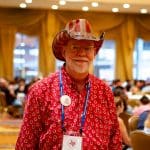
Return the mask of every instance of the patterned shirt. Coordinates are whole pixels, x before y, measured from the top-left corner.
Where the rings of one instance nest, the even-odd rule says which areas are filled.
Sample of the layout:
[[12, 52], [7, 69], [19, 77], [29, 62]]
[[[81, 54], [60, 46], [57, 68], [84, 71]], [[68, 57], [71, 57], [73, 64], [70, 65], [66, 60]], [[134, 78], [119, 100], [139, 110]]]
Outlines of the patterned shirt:
[[[63, 134], [61, 126], [61, 111], [60, 94], [60, 90], [59, 71], [50, 76], [39, 81], [32, 86], [27, 96], [27, 102], [24, 115], [23, 122], [19, 136], [16, 145], [16, 150], [61, 150], [62, 146]], [[83, 135], [82, 150], [121, 150], [121, 141], [119, 127], [117, 119], [116, 110], [112, 93], [110, 88], [102, 81], [94, 76], [89, 74], [88, 77], [87, 82], [90, 82], [91, 87], [90, 92], [86, 113], [86, 117], [83, 129]], [[64, 125], [67, 131], [79, 132], [81, 124], [81, 115], [83, 112], [84, 103], [87, 92], [86, 87], [80, 92], [77, 89], [76, 85], [74, 81], [67, 73], [64, 67], [61, 69], [62, 73], [63, 89], [64, 94], [69, 96], [71, 99], [71, 105], [64, 107], [65, 116]]]

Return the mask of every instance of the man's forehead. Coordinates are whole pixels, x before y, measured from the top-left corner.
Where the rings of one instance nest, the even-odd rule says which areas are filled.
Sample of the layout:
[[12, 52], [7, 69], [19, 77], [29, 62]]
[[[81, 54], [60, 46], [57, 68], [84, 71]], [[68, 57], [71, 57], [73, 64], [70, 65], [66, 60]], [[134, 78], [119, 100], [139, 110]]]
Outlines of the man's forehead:
[[85, 40], [78, 40], [72, 39], [70, 40], [69, 40], [68, 44], [73, 45], [94, 45], [94, 42], [93, 41]]

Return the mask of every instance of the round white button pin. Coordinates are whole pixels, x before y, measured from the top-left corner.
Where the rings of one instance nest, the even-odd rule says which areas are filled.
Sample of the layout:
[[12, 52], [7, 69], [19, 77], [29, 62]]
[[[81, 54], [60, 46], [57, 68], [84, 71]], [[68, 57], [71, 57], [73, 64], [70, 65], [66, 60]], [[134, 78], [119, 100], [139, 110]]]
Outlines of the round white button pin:
[[64, 95], [62, 96], [61, 96], [60, 100], [61, 104], [65, 106], [69, 106], [71, 103], [71, 99], [68, 95]]

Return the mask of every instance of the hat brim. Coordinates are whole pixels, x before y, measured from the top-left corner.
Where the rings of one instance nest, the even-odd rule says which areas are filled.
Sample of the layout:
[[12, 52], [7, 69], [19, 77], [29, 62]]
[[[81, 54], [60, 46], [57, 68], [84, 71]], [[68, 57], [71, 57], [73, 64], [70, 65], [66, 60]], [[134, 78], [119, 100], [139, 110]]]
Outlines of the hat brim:
[[66, 30], [62, 30], [64, 31], [59, 32], [54, 38], [52, 45], [52, 49], [55, 57], [60, 60], [63, 61], [65, 61], [65, 59], [62, 54], [63, 49], [63, 45], [64, 47], [68, 42], [69, 40], [73, 39], [78, 40], [93, 41], [94, 43], [95, 50], [96, 54], [97, 54], [101, 47], [103, 43], [104, 39], [104, 38], [97, 39], [94, 37], [83, 37], [78, 35], [76, 36], [71, 36]]

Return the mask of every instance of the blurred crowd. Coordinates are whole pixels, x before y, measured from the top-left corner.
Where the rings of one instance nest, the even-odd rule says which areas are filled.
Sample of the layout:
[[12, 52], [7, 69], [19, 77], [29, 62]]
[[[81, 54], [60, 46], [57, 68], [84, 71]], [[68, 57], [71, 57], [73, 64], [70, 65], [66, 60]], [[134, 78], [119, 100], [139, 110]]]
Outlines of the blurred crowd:
[[[123, 145], [123, 150], [131, 150], [132, 148], [132, 140], [130, 136], [131, 132], [130, 130], [129, 119], [132, 117], [138, 117], [137, 125], [135, 129], [146, 133], [146, 134], [150, 134], [150, 82], [147, 82], [143, 80], [136, 80], [133, 82], [128, 80], [124, 83], [123, 83], [118, 79], [117, 79], [112, 82], [111, 86], [114, 96], [114, 98], [116, 106], [116, 113], [117, 111], [119, 125], [122, 137]], [[131, 100], [133, 103], [137, 105], [130, 105]]]
[[[26, 95], [30, 86], [37, 81], [41, 79], [37, 77], [35, 77], [28, 83], [25, 82], [27, 81], [23, 78], [17, 77], [12, 81], [9, 81], [4, 78], [0, 78], [0, 91], [5, 93], [7, 105], [13, 105], [14, 101], [17, 99], [17, 95], [21, 93], [24, 93], [22, 94]], [[122, 91], [127, 94], [126, 97], [129, 94], [141, 94], [145, 93], [149, 94], [150, 92], [150, 81], [148, 82], [147, 80], [147, 82], [143, 80], [133, 80], [135, 81], [128, 80], [124, 82], [123, 83], [120, 79], [116, 79], [109, 83], [109, 84], [112, 90], [115, 94], [116, 95]]]
[[23, 117], [23, 113], [25, 104], [25, 101], [26, 95], [28, 91], [32, 84], [41, 79], [35, 77], [28, 83], [25, 82], [27, 81], [23, 78], [17, 77], [12, 81], [9, 81], [3, 78], [0, 78], [0, 110], [1, 118], [7, 119], [10, 118], [21, 118]]
[[16, 77], [13, 81], [9, 81], [3, 78], [0, 78], [0, 91], [4, 93], [5, 93], [6, 98], [6, 102], [8, 106], [11, 105], [13, 105], [15, 101], [16, 100], [18, 95], [21, 93], [25, 95], [26, 95], [30, 86], [38, 80], [40, 79], [36, 77], [32, 79], [29, 83], [26, 83], [26, 80], [22, 78], [18, 77]]

